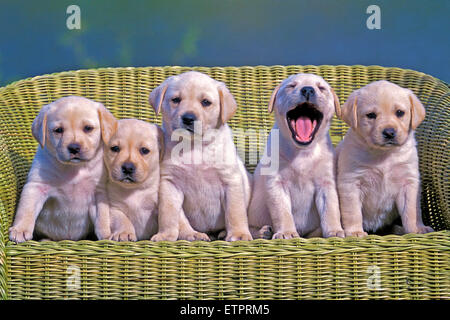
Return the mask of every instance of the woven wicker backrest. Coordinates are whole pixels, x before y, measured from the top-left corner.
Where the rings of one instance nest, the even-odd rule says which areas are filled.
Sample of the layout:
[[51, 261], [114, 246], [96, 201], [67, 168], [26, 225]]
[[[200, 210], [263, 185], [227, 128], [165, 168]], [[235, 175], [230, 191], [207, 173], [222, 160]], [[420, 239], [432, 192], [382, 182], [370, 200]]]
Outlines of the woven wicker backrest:
[[[323, 77], [334, 88], [342, 105], [351, 92], [373, 81], [385, 79], [414, 91], [425, 106], [427, 111], [426, 119], [418, 129], [417, 135], [422, 183], [422, 207], [424, 214], [424, 222], [437, 230], [450, 229], [450, 184], [448, 180], [450, 169], [449, 129], [450, 115], [450, 98], [448, 85], [437, 79], [416, 71], [375, 66], [257, 66], [255, 67], [197, 67], [193, 68], [183, 67], [109, 68], [57, 73], [19, 81], [0, 89], [0, 193], [1, 204], [5, 209], [0, 221], [2, 228], [0, 236], [6, 240], [7, 229], [11, 223], [17, 200], [24, 183], [38, 143], [32, 137], [30, 128], [33, 120], [42, 106], [66, 95], [79, 95], [101, 102], [118, 118], [136, 118], [161, 124], [161, 118], [156, 116], [148, 101], [149, 92], [169, 76], [191, 70], [203, 72], [217, 80], [225, 82], [237, 101], [238, 111], [228, 123], [234, 129], [241, 129], [268, 132], [273, 124], [273, 116], [267, 112], [267, 104], [274, 87], [289, 75], [297, 73], [314, 73]], [[242, 152], [255, 147], [260, 148], [265, 145], [265, 136], [257, 140], [243, 139], [246, 131], [242, 131], [234, 136], [238, 150]], [[334, 145], [340, 141], [348, 128], [341, 120], [333, 119], [330, 131]], [[247, 167], [252, 173], [256, 164], [246, 157]]]

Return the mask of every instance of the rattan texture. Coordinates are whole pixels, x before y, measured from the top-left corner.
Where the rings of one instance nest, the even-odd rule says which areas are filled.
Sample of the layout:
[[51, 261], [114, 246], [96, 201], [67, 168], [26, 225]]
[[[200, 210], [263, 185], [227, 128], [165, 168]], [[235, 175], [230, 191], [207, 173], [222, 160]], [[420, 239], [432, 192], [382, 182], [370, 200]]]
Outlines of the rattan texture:
[[[0, 89], [0, 298], [15, 299], [373, 299], [450, 299], [449, 235], [450, 215], [450, 156], [450, 102], [449, 85], [426, 74], [410, 70], [372, 66], [324, 66], [171, 67], [109, 68], [62, 72], [18, 81]], [[149, 241], [130, 243], [99, 241], [28, 242], [18, 245], [8, 241], [8, 230], [37, 145], [31, 134], [31, 123], [42, 106], [64, 96], [79, 95], [101, 102], [118, 118], [136, 118], [161, 124], [161, 118], [156, 116], [148, 102], [149, 92], [168, 76], [195, 69], [226, 83], [238, 103], [238, 111], [228, 123], [236, 131], [235, 142], [242, 155], [251, 148], [262, 148], [266, 141], [263, 134], [258, 140], [245, 139], [245, 130], [268, 133], [273, 124], [273, 116], [267, 112], [267, 104], [274, 87], [289, 75], [301, 72], [314, 73], [324, 77], [336, 91], [341, 103], [355, 90], [373, 81], [385, 79], [414, 91], [427, 109], [426, 118], [417, 131], [422, 187], [422, 206], [424, 221], [438, 231], [424, 235], [386, 236], [370, 236], [363, 239], [349, 238], [277, 240], [259, 240], [229, 243], [221, 241], [189, 243], [185, 241], [153, 243]], [[348, 126], [334, 118], [330, 131], [333, 143], [337, 144], [346, 132]], [[257, 163], [246, 158], [247, 167], [252, 173]], [[377, 286], [370, 285], [374, 275], [380, 279]], [[79, 272], [78, 280], [73, 282], [74, 272]]]

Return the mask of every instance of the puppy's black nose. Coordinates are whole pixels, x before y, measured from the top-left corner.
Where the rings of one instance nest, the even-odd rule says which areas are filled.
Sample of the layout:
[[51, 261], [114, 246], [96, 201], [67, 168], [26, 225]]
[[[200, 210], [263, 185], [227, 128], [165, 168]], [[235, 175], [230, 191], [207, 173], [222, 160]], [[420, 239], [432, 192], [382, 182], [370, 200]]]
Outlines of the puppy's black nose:
[[135, 171], [135, 165], [133, 163], [129, 162], [126, 162], [122, 164], [122, 173], [126, 175], [130, 175], [134, 173]]
[[393, 128], [385, 128], [382, 133], [383, 137], [388, 140], [394, 139], [396, 136], [396, 130]]
[[78, 154], [80, 152], [81, 146], [79, 144], [75, 143], [72, 143], [68, 145], [67, 148], [70, 154]]
[[197, 119], [195, 115], [191, 113], [186, 113], [184, 114], [183, 114], [181, 119], [182, 119], [183, 124], [188, 126], [192, 126], [196, 120]]
[[305, 97], [308, 100], [313, 96], [315, 95], [314, 87], [306, 86], [301, 89], [301, 95]]

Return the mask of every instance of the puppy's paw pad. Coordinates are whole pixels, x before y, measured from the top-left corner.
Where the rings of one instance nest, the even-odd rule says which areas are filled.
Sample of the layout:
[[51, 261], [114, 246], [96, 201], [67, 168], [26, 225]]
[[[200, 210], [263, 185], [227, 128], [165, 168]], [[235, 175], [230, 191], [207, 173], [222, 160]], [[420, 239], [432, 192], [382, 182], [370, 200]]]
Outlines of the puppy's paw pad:
[[33, 233], [33, 231], [31, 230], [19, 227], [11, 227], [9, 230], [9, 236], [10, 240], [16, 243], [21, 243], [32, 239]]
[[273, 235], [272, 239], [289, 239], [298, 238], [300, 237], [298, 233], [293, 231], [287, 232], [278, 232]]
[[258, 232], [258, 237], [261, 239], [272, 239], [273, 234], [273, 230], [271, 226], [269, 225], [264, 225]]
[[117, 241], [122, 241], [120, 242], [129, 241], [137, 241], [136, 235], [134, 233], [130, 232], [115, 232], [117, 233], [113, 233], [109, 238], [110, 240]]
[[248, 241], [253, 240], [252, 236], [251, 235], [249, 232], [234, 232], [236, 233], [231, 233], [224, 239], [227, 241]]
[[346, 237], [356, 237], [360, 238], [364, 237], [368, 235], [367, 232], [361, 231], [346, 231], [345, 234]]
[[328, 238], [333, 237], [337, 237], [344, 238], [345, 236], [345, 232], [342, 230], [332, 230], [325, 233], [324, 233], [323, 237]]

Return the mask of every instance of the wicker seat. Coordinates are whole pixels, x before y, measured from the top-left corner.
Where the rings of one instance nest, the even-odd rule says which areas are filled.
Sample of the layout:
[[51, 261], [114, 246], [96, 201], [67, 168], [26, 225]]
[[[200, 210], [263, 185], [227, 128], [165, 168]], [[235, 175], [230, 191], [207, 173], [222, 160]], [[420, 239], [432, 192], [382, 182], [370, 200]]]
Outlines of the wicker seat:
[[[131, 299], [140, 298], [163, 299], [315, 299], [365, 299], [369, 298], [396, 299], [450, 298], [450, 234], [448, 230], [450, 225], [450, 92], [447, 84], [428, 75], [416, 71], [374, 66], [257, 66], [253, 67], [177, 67], [109, 68], [64, 72], [18, 81], [0, 89], [0, 297], [12, 299], [85, 298]], [[363, 239], [349, 238], [277, 240], [259, 240], [229, 243], [221, 241], [189, 243], [185, 241], [153, 243], [147, 240], [134, 243], [120, 243], [109, 241], [81, 241], [41, 242], [31, 241], [18, 245], [8, 241], [8, 229], [12, 222], [16, 206], [37, 146], [31, 134], [31, 123], [42, 106], [62, 96], [79, 95], [102, 102], [119, 118], [135, 118], [160, 123], [148, 103], [148, 93], [167, 77], [193, 68], [226, 83], [235, 97], [240, 108], [230, 122], [230, 127], [268, 132], [273, 124], [273, 116], [267, 112], [267, 104], [273, 88], [288, 75], [300, 72], [316, 73], [324, 77], [336, 91], [342, 104], [352, 91], [372, 81], [386, 79], [413, 90], [427, 108], [427, 117], [417, 131], [422, 187], [422, 207], [425, 223], [438, 231], [426, 235], [384, 236], [371, 235]], [[265, 145], [265, 139], [251, 141], [235, 135], [238, 150], [243, 151]], [[342, 138], [348, 127], [335, 118], [330, 129], [334, 144]], [[247, 160], [247, 167], [252, 172], [256, 164]]]

